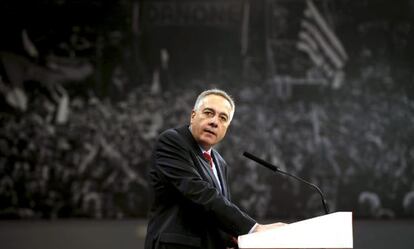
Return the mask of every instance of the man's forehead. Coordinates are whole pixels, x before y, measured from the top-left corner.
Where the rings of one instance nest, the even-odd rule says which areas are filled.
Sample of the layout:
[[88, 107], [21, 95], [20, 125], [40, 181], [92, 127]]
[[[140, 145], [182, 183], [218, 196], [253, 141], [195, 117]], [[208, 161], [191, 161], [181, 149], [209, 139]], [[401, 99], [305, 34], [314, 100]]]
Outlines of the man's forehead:
[[205, 97], [202, 102], [201, 105], [203, 108], [203, 109], [208, 108], [215, 109], [220, 108], [229, 109], [226, 111], [230, 111], [232, 108], [230, 102], [225, 98], [219, 95], [209, 95]]

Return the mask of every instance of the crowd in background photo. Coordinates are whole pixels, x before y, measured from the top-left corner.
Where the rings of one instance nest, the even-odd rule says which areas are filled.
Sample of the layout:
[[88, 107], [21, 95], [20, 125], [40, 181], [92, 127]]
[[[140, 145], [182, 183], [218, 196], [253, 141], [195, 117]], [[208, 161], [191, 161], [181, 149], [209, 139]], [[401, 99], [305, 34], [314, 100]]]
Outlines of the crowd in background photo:
[[[231, 193], [235, 203], [257, 219], [309, 217], [324, 213], [319, 195], [307, 186], [262, 168], [242, 155], [245, 150], [266, 160], [286, 171], [301, 177], [319, 186], [326, 198], [330, 211], [352, 211], [356, 217], [385, 218], [414, 217], [414, 96], [412, 88], [412, 59], [405, 50], [411, 49], [410, 24], [402, 20], [393, 26], [387, 24], [387, 17], [364, 19], [368, 1], [351, 5], [360, 12], [361, 21], [343, 14], [338, 23], [348, 25], [346, 40], [350, 42], [349, 60], [342, 85], [334, 89], [323, 85], [299, 84], [286, 87], [287, 82], [270, 80], [272, 72], [266, 62], [272, 51], [262, 47], [268, 37], [261, 37], [264, 27], [249, 30], [246, 24], [244, 39], [239, 40], [239, 26], [229, 34], [229, 26], [199, 27], [193, 24], [183, 28], [167, 29], [163, 26], [145, 30], [138, 21], [139, 1], [120, 1], [111, 13], [107, 13], [112, 5], [94, 1], [80, 6], [80, 21], [45, 24], [33, 22], [32, 29], [24, 27], [23, 22], [8, 27], [6, 37], [0, 41], [0, 219], [41, 218], [146, 218], [150, 199], [146, 174], [150, 165], [152, 148], [158, 136], [163, 130], [188, 123], [196, 95], [204, 89], [217, 87], [226, 91], [236, 99], [236, 113], [225, 139], [217, 147], [229, 165]], [[309, 58], [303, 61], [293, 58], [282, 42], [274, 38], [274, 46], [294, 62], [272, 61], [274, 68], [300, 71], [311, 63]], [[298, 31], [284, 27], [288, 6], [300, 12], [288, 1], [275, 1], [272, 17], [280, 21], [278, 31], [293, 31], [296, 40]], [[187, 45], [179, 39], [190, 39], [187, 30], [195, 31], [214, 40], [216, 47], [208, 47], [210, 41], [202, 43], [210, 49], [206, 52], [194, 44]], [[47, 1], [42, 5], [72, 16], [60, 6], [70, 6], [71, 1]], [[350, 35], [354, 22], [358, 24], [355, 30], [361, 34], [361, 41]], [[100, 15], [89, 21], [90, 11], [99, 7]], [[262, 14], [258, 12], [251, 21], [262, 25]], [[170, 48], [158, 47], [171, 34]], [[19, 14], [37, 16], [37, 12], [26, 10]], [[201, 65], [186, 63], [185, 59], [192, 59]], [[386, 32], [392, 39], [379, 39]], [[246, 52], [237, 51], [243, 42]], [[172, 40], [175, 33], [182, 35], [176, 40]], [[181, 76], [178, 67], [185, 69]], [[288, 46], [295, 47], [295, 41]]]
[[[411, 180], [414, 174], [410, 165], [414, 158], [414, 150], [409, 127], [413, 126], [414, 108], [412, 99], [381, 93], [372, 96], [349, 92], [314, 101], [298, 100], [291, 101], [279, 100], [268, 94], [269, 87], [246, 84], [242, 87], [227, 89], [236, 99], [236, 114], [226, 140], [218, 148], [231, 166], [231, 183], [233, 195], [238, 203], [260, 218], [297, 215], [306, 216], [322, 212], [318, 195], [298, 183], [273, 175], [241, 157], [244, 151], [255, 153], [285, 170], [314, 182], [325, 192], [331, 210], [347, 210], [356, 207], [356, 215], [375, 217], [388, 217], [409, 216], [413, 214], [414, 199]], [[146, 178], [146, 171], [150, 165], [151, 150], [157, 135], [165, 129], [188, 123], [193, 102], [199, 86], [155, 92], [151, 92], [151, 85], [137, 87], [126, 94], [124, 99], [116, 102], [96, 97], [71, 97], [67, 109], [67, 120], [61, 124], [57, 122], [58, 108], [44, 108], [53, 105], [46, 95], [35, 98], [26, 112], [2, 112], [1, 117], [1, 169], [0, 180], [1, 216], [5, 218], [38, 217], [44, 218], [67, 217], [89, 217], [104, 218], [141, 217], [145, 216], [149, 199]]]

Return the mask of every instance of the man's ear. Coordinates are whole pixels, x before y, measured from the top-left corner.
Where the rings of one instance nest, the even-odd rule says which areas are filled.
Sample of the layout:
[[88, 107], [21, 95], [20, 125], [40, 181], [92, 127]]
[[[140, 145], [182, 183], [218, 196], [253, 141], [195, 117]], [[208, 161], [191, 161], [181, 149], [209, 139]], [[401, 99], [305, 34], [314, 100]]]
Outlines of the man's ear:
[[191, 113], [191, 118], [190, 123], [192, 123], [192, 121], [196, 114], [196, 111], [193, 109]]

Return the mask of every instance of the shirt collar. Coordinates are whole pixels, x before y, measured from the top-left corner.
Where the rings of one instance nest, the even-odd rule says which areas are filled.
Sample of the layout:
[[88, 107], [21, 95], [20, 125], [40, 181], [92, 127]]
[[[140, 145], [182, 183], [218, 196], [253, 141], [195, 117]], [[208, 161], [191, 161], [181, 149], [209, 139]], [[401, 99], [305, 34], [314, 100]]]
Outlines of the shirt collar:
[[205, 150], [199, 145], [200, 150], [201, 148], [202, 153], [203, 153], [207, 152], [210, 156], [211, 154], [212, 149], [210, 148], [209, 150]]

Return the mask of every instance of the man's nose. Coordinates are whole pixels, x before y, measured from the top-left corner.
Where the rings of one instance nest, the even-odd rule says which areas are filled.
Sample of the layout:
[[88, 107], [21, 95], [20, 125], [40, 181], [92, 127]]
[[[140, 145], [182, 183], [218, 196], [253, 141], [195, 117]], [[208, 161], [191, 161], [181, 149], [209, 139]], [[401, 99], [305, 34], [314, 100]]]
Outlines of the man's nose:
[[210, 125], [213, 127], [217, 127], [218, 125], [218, 118], [216, 114], [215, 117], [214, 115], [211, 119], [210, 117], [209, 124]]

